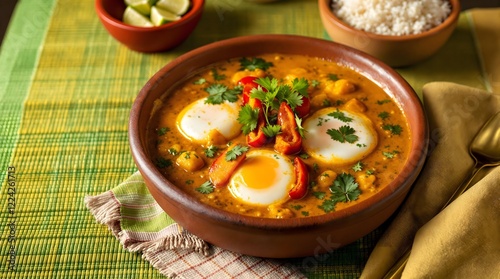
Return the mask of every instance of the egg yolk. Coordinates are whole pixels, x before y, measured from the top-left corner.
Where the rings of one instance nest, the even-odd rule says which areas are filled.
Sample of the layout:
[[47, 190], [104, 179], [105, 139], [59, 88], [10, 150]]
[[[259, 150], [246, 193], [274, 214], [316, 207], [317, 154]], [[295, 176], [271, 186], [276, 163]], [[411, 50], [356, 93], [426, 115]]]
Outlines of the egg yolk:
[[242, 168], [240, 175], [245, 185], [250, 188], [257, 189], [263, 189], [267, 188], [272, 185], [277, 177], [276, 173], [279, 166], [278, 162], [271, 158], [263, 156], [249, 158], [245, 164], [245, 168]]

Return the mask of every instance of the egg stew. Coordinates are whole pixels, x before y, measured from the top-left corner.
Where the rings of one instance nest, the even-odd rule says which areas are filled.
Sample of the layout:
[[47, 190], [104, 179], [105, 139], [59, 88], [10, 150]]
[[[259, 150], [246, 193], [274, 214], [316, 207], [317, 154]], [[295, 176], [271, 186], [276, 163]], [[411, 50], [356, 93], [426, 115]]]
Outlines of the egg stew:
[[408, 155], [411, 137], [405, 117], [398, 105], [384, 90], [358, 72], [332, 61], [306, 56], [270, 53], [252, 57], [242, 57], [216, 63], [199, 71], [159, 100], [160, 107], [153, 116], [150, 137], [150, 151], [157, 166], [169, 180], [200, 201], [214, 207], [240, 214], [265, 218], [290, 218], [314, 216], [340, 210], [366, 199], [390, 183], [400, 171]]

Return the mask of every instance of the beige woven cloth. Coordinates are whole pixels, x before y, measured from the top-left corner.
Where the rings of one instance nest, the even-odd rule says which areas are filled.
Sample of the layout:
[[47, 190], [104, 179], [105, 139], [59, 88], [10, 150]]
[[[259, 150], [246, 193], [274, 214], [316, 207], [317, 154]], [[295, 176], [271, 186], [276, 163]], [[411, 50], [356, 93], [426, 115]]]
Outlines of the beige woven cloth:
[[456, 188], [472, 169], [474, 162], [468, 152], [469, 145], [476, 133], [488, 119], [500, 110], [500, 95], [448, 82], [433, 82], [423, 86], [423, 99], [430, 126], [430, 153], [424, 168], [408, 198], [372, 252], [360, 278], [382, 278], [408, 246], [412, 246], [410, 257], [401, 278], [500, 278], [500, 167], [491, 168], [465, 193], [443, 210], [439, 212]]

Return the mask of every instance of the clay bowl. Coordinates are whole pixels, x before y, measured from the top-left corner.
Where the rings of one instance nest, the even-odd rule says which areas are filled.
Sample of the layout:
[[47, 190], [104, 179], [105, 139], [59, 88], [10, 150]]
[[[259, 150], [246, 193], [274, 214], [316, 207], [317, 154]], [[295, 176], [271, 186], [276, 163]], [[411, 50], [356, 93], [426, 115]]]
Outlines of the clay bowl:
[[[136, 164], [143, 176], [152, 195], [167, 214], [189, 231], [210, 243], [226, 249], [244, 254], [263, 257], [278, 258], [313, 256], [332, 250], [350, 243], [369, 233], [383, 223], [398, 207], [402, 202], [421, 169], [426, 155], [426, 144], [428, 136], [426, 119], [419, 98], [407, 82], [390, 67], [364, 53], [346, 46], [325, 40], [289, 35], [257, 35], [255, 36], [239, 37], [213, 43], [194, 50], [179, 57], [168, 64], [153, 76], [141, 90], [131, 110], [129, 126], [129, 136], [131, 151]], [[162, 175], [155, 165], [149, 154], [147, 137], [151, 115], [156, 110], [155, 101], [189, 76], [193, 75], [201, 68], [222, 60], [244, 56], [248, 57], [270, 52], [288, 54], [301, 54], [334, 60], [358, 71], [384, 88], [400, 106], [408, 118], [412, 137], [411, 149], [408, 161], [401, 172], [392, 183], [370, 198], [346, 209], [315, 217], [284, 219], [270, 219], [245, 216], [216, 209], [200, 202], [188, 195]]]
[[392, 67], [397, 67], [413, 65], [430, 57], [434, 54], [445, 44], [456, 27], [461, 9], [459, 0], [450, 0], [451, 8], [451, 12], [447, 19], [439, 25], [429, 30], [419, 34], [411, 35], [396, 36], [380, 35], [355, 29], [336, 17], [331, 8], [331, 0], [318, 0], [320, 15], [325, 29], [333, 41], [350, 46], [363, 51], [376, 57]]
[[155, 27], [138, 27], [129, 25], [122, 22], [122, 16], [126, 7], [123, 0], [95, 0], [95, 10], [102, 24], [112, 37], [129, 48], [136, 51], [146, 53], [167, 51], [177, 46], [187, 39], [197, 25], [203, 13], [204, 0], [191, 0], [191, 5], [190, 9], [180, 20]]

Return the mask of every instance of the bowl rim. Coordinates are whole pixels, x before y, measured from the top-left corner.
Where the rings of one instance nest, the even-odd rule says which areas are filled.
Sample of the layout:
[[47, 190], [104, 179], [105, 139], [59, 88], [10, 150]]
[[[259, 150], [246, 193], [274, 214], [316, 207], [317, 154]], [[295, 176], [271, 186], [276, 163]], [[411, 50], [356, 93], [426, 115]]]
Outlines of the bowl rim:
[[458, 21], [460, 15], [461, 9], [461, 5], [459, 0], [446, 0], [451, 4], [451, 9], [450, 13], [444, 21], [438, 25], [432, 28], [421, 33], [416, 34], [400, 35], [388, 35], [378, 34], [354, 28], [336, 16], [332, 9], [330, 7], [332, 0], [318, 0], [321, 13], [329, 20], [343, 30], [352, 33], [358, 33], [362, 34], [367, 37], [372, 39], [384, 41], [395, 41], [393, 42], [401, 41], [416, 40], [421, 38], [426, 37], [432, 36], [453, 25]]
[[103, 2], [107, 0], [95, 0], [95, 4], [94, 4], [96, 12], [101, 19], [106, 21], [109, 24], [119, 28], [131, 31], [141, 32], [148, 31], [154, 31], [172, 28], [173, 27], [178, 27], [186, 24], [197, 15], [202, 12], [205, 0], [191, 0], [192, 5], [186, 14], [183, 15], [179, 20], [167, 23], [159, 26], [145, 27], [135, 26], [127, 24], [120, 20], [114, 17], [103, 7]]
[[[359, 218], [369, 218], [370, 212], [381, 210], [389, 205], [384, 202], [397, 196], [406, 194], [423, 165], [427, 154], [428, 126], [421, 100], [407, 81], [392, 68], [379, 60], [363, 52], [344, 45], [323, 39], [294, 35], [271, 34], [236, 37], [208, 44], [188, 52], [174, 59], [154, 74], [140, 91], [131, 108], [129, 123], [129, 140], [131, 152], [137, 167], [143, 176], [156, 185], [164, 184], [165, 187], [154, 187], [175, 202], [184, 205], [188, 204], [195, 214], [231, 225], [268, 230], [303, 229], [327, 223], [347, 224]], [[151, 159], [147, 155], [147, 143], [141, 139], [141, 131], [146, 129], [139, 125], [139, 115], [148, 100], [148, 92], [155, 89], [164, 77], [184, 63], [191, 61], [200, 55], [227, 47], [234, 47], [264, 42], [271, 44], [278, 42], [282, 44], [288, 44], [296, 42], [307, 45], [318, 44], [342, 49], [351, 53], [350, 57], [354, 57], [374, 71], [382, 71], [396, 81], [397, 87], [404, 88], [404, 91], [410, 93], [403, 98], [409, 98], [417, 115], [421, 117], [422, 121], [413, 132], [409, 158], [395, 180], [368, 199], [339, 211], [332, 212], [316, 216], [284, 219], [263, 218], [248, 216], [230, 212], [210, 206], [189, 195], [167, 180], [156, 167]], [[211, 64], [199, 65], [198, 70]], [[396, 183], [398, 179], [403, 181], [398, 187]], [[413, 181], [408, 181], [407, 177], [413, 177]], [[402, 104], [398, 102], [399, 107], [403, 109]]]

